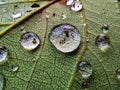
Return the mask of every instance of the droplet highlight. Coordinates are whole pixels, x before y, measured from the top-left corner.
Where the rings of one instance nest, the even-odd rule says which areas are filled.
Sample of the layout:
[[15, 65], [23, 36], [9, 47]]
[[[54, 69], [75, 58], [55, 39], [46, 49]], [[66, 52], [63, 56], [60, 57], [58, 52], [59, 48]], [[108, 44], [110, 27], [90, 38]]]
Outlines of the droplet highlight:
[[78, 65], [78, 69], [80, 73], [84, 79], [87, 79], [92, 75], [93, 71], [91, 64], [90, 64], [86, 61], [81, 61]]
[[4, 80], [3, 74], [2, 76], [0, 73], [0, 90], [3, 90]]
[[18, 71], [19, 67], [18, 65], [13, 65], [12, 68], [13, 73], [14, 72]]
[[2, 46], [0, 46], [0, 65], [4, 64], [7, 60], [8, 51], [6, 47]]
[[95, 42], [99, 49], [104, 52], [110, 47], [110, 38], [107, 36], [103, 34], [101, 34], [97, 36]]
[[64, 53], [68, 53], [73, 51], [77, 49], [79, 47], [81, 40], [80, 34], [77, 28], [74, 26], [70, 24], [62, 24], [55, 26], [51, 31], [51, 32], [49, 36], [51, 37], [49, 38], [51, 43], [60, 51]]
[[23, 34], [20, 39], [20, 43], [24, 49], [25, 48], [27, 50], [33, 50], [37, 48], [40, 44], [41, 43], [39, 37], [37, 36], [38, 35], [32, 32], [27, 32]]
[[20, 13], [14, 13], [13, 12], [12, 17], [16, 19], [17, 18], [19, 18], [23, 15]]
[[83, 81], [81, 85], [82, 89], [84, 89], [88, 88], [88, 83], [85, 81]]
[[75, 1], [73, 0], [66, 0], [66, 5], [73, 5], [71, 4]]
[[103, 32], [104, 33], [108, 33], [109, 27], [107, 24], [103, 24], [102, 28], [101, 28]]
[[0, 4], [5, 4], [5, 1], [4, 0], [0, 0]]
[[71, 6], [71, 10], [74, 11], [78, 11], [82, 10], [83, 5], [82, 4], [80, 1], [74, 1]]

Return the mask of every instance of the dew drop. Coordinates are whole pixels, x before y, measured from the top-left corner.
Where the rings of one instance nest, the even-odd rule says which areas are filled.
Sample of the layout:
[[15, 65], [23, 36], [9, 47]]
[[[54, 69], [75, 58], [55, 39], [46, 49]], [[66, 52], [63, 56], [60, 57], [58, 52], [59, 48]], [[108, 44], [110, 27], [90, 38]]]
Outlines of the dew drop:
[[66, 19], [66, 17], [67, 17], [65, 13], [64, 13], [61, 15], [62, 19]]
[[20, 13], [13, 13], [12, 16], [14, 18], [19, 18], [23, 15]]
[[89, 64], [89, 63], [85, 61], [81, 61], [78, 66], [79, 71], [83, 78], [87, 79], [92, 75], [93, 71], [91, 64]]
[[31, 7], [33, 8], [37, 8], [40, 7], [39, 4], [34, 3]]
[[71, 4], [75, 1], [73, 0], [67, 0], [66, 3], [66, 5], [73, 5]]
[[120, 69], [119, 67], [116, 71], [116, 75], [118, 80], [120, 80]]
[[23, 34], [20, 39], [20, 42], [24, 49], [25, 48], [27, 50], [33, 50], [37, 48], [40, 44], [40, 39], [39, 38], [35, 33], [31, 32], [27, 32]]
[[7, 48], [6, 48], [2, 46], [0, 46], [0, 65], [4, 64], [7, 60], [7, 56], [8, 52]]
[[17, 65], [13, 65], [12, 67], [12, 71], [15, 72], [19, 69], [19, 66]]
[[85, 80], [84, 83], [83, 81], [81, 85], [82, 89], [84, 89], [88, 88], [88, 84]]
[[50, 36], [50, 40], [53, 45], [60, 51], [64, 53], [68, 53], [73, 51], [77, 49], [79, 47], [81, 39], [80, 34], [77, 28], [74, 26], [70, 24], [62, 24], [55, 26], [52, 30], [49, 36]]
[[80, 1], [74, 1], [71, 6], [71, 10], [74, 11], [78, 11], [82, 10], [83, 5], [82, 4]]
[[2, 76], [0, 73], [0, 90], [3, 90], [4, 80], [3, 74]]
[[109, 29], [108, 25], [106, 24], [104, 24], [101, 29], [102, 29], [103, 33], [107, 33]]
[[110, 47], [110, 38], [107, 36], [103, 34], [101, 34], [96, 37], [96, 41], [95, 42], [99, 49], [104, 52]]
[[0, 0], [0, 4], [5, 4], [5, 1], [4, 0]]
[[45, 15], [46, 18], [49, 18], [49, 14], [47, 12]]

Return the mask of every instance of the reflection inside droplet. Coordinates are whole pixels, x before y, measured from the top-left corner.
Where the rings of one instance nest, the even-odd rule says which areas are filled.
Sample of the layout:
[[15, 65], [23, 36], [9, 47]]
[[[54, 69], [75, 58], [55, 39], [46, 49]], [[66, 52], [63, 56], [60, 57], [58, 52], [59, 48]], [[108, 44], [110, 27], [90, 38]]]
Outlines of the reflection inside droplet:
[[86, 61], [81, 61], [78, 65], [78, 67], [79, 71], [83, 78], [87, 79], [92, 75], [93, 71], [91, 64], [90, 64]]
[[20, 13], [13, 13], [12, 16], [14, 18], [18, 18], [22, 16], [22, 14]]
[[7, 58], [8, 51], [7, 48], [6, 48], [2, 46], [0, 46], [0, 65], [6, 62]]
[[72, 5], [72, 4], [74, 0], [66, 0], [66, 5]]
[[71, 10], [74, 11], [78, 11], [82, 10], [83, 5], [82, 4], [80, 1], [74, 1], [71, 6]]
[[49, 36], [50, 36], [50, 40], [53, 45], [59, 50], [62, 52], [66, 53], [71, 52], [78, 48], [79, 45], [81, 40], [80, 34], [77, 28], [72, 25], [68, 24], [62, 24], [55, 26], [52, 30]]
[[96, 37], [96, 41], [95, 42], [97, 46], [98, 46], [101, 51], [105, 52], [110, 46], [110, 38], [107, 36], [103, 34], [101, 34]]
[[21, 45], [27, 50], [33, 50], [39, 46], [40, 44], [40, 39], [39, 38], [35, 33], [31, 32], [27, 32], [25, 33], [21, 36], [20, 41]]

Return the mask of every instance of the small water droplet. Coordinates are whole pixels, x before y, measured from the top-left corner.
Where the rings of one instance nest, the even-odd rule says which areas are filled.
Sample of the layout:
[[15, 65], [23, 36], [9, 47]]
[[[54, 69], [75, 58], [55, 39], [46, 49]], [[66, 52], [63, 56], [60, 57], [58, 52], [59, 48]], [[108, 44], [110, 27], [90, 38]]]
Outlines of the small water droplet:
[[45, 15], [46, 18], [49, 18], [49, 14], [47, 12]]
[[22, 33], [25, 33], [26, 31], [23, 26], [22, 26], [20, 30], [21, 30]]
[[95, 42], [97, 46], [98, 46], [101, 51], [105, 52], [110, 46], [110, 38], [107, 36], [103, 34], [101, 34], [96, 37], [96, 41]]
[[120, 69], [119, 67], [116, 71], [116, 75], [118, 80], [120, 80]]
[[27, 13], [31, 12], [33, 10], [26, 10]]
[[54, 12], [52, 16], [55, 17], [56, 14]]
[[35, 8], [36, 8], [40, 7], [40, 5], [35, 3], [30, 7]]
[[62, 19], [66, 19], [66, 17], [67, 17], [65, 13], [64, 13], [61, 15]]
[[5, 13], [7, 12], [7, 9], [6, 8], [2, 8], [2, 12]]
[[109, 29], [109, 26], [106, 24], [104, 24], [101, 29], [102, 29], [103, 33], [107, 33]]
[[13, 13], [12, 16], [14, 18], [18, 18], [22, 16], [22, 14], [20, 13]]
[[83, 78], [87, 79], [92, 75], [93, 71], [91, 64], [90, 64], [86, 61], [81, 61], [78, 66], [79, 71]]
[[82, 88], [83, 89], [89, 88], [88, 87], [88, 83], [85, 81], [84, 81], [81, 86]]
[[3, 75], [0, 74], [0, 90], [3, 90], [4, 83], [4, 79]]
[[0, 46], [0, 65], [5, 63], [7, 61], [7, 57], [8, 51], [6, 47]]
[[66, 3], [66, 5], [73, 5], [71, 4], [75, 1], [73, 0], [67, 0]]
[[77, 28], [74, 26], [70, 24], [61, 24], [56, 26], [52, 29], [52, 30], [50, 34], [50, 40], [53, 45], [59, 50], [64, 53], [68, 53], [73, 51], [77, 49], [79, 47], [81, 39], [80, 34]]
[[15, 3], [14, 8], [18, 8], [18, 5], [16, 4]]
[[20, 42], [24, 49], [25, 48], [27, 50], [33, 50], [37, 48], [40, 44], [40, 39], [39, 38], [35, 33], [31, 32], [27, 32], [23, 34], [20, 39]]
[[82, 4], [80, 1], [74, 1], [71, 6], [71, 10], [74, 11], [78, 11], [82, 10], [83, 5]]
[[12, 71], [15, 72], [19, 69], [19, 66], [17, 65], [13, 65], [12, 67]]

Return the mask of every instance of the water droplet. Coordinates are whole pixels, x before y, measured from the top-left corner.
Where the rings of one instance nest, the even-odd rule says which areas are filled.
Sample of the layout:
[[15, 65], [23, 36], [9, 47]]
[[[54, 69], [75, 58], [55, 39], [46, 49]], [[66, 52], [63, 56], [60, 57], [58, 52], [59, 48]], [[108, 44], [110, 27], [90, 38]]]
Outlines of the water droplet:
[[34, 3], [31, 7], [33, 8], [37, 8], [40, 7], [39, 4]]
[[12, 16], [14, 18], [18, 18], [22, 16], [22, 14], [20, 13], [13, 13]]
[[31, 32], [27, 32], [23, 34], [20, 39], [20, 42], [24, 49], [25, 48], [27, 50], [33, 50], [37, 48], [40, 44], [40, 39], [39, 38], [35, 33]]
[[101, 51], [105, 52], [110, 46], [110, 38], [107, 36], [103, 34], [101, 34], [96, 37], [96, 41], [95, 42], [97, 46], [98, 46]]
[[3, 74], [2, 76], [0, 73], [0, 90], [3, 90], [4, 80]]
[[92, 75], [93, 71], [91, 64], [89, 64], [89, 63], [85, 61], [81, 61], [78, 66], [79, 71], [83, 78], [87, 79]]
[[5, 63], [7, 60], [7, 56], [8, 52], [7, 48], [6, 48], [2, 46], [0, 46], [0, 65]]
[[118, 78], [120, 81], [120, 69], [119, 67], [116, 71], [117, 80]]
[[52, 16], [55, 17], [56, 14], [54, 12]]
[[74, 1], [71, 6], [71, 10], [74, 11], [78, 11], [82, 10], [83, 5], [82, 4], [80, 1]]
[[66, 19], [66, 14], [64, 13], [61, 15], [62, 19]]
[[19, 66], [17, 65], [13, 65], [12, 67], [12, 71], [15, 72], [19, 69]]
[[71, 4], [75, 1], [73, 0], [67, 0], [66, 3], [66, 5], [73, 5]]
[[107, 24], [104, 24], [101, 29], [102, 29], [103, 33], [107, 33], [109, 28]]
[[5, 9], [4, 7], [2, 10], [3, 13], [6, 13], [7, 11], [6, 7]]
[[4, 0], [0, 0], [0, 4], [5, 4], [5, 1]]
[[50, 40], [53, 45], [59, 50], [64, 53], [68, 53], [73, 51], [77, 49], [79, 47], [81, 39], [80, 34], [77, 28], [74, 26], [70, 24], [61, 24], [56, 26], [52, 29], [52, 30], [50, 34]]
[[88, 87], [88, 83], [85, 81], [84, 81], [81, 86], [82, 88], [83, 89], [89, 88]]
[[26, 10], [27, 13], [31, 12], [33, 10]]
[[26, 31], [23, 26], [22, 26], [20, 30], [21, 30], [22, 33], [25, 33]]
[[49, 14], [47, 12], [45, 15], [46, 18], [49, 18]]

